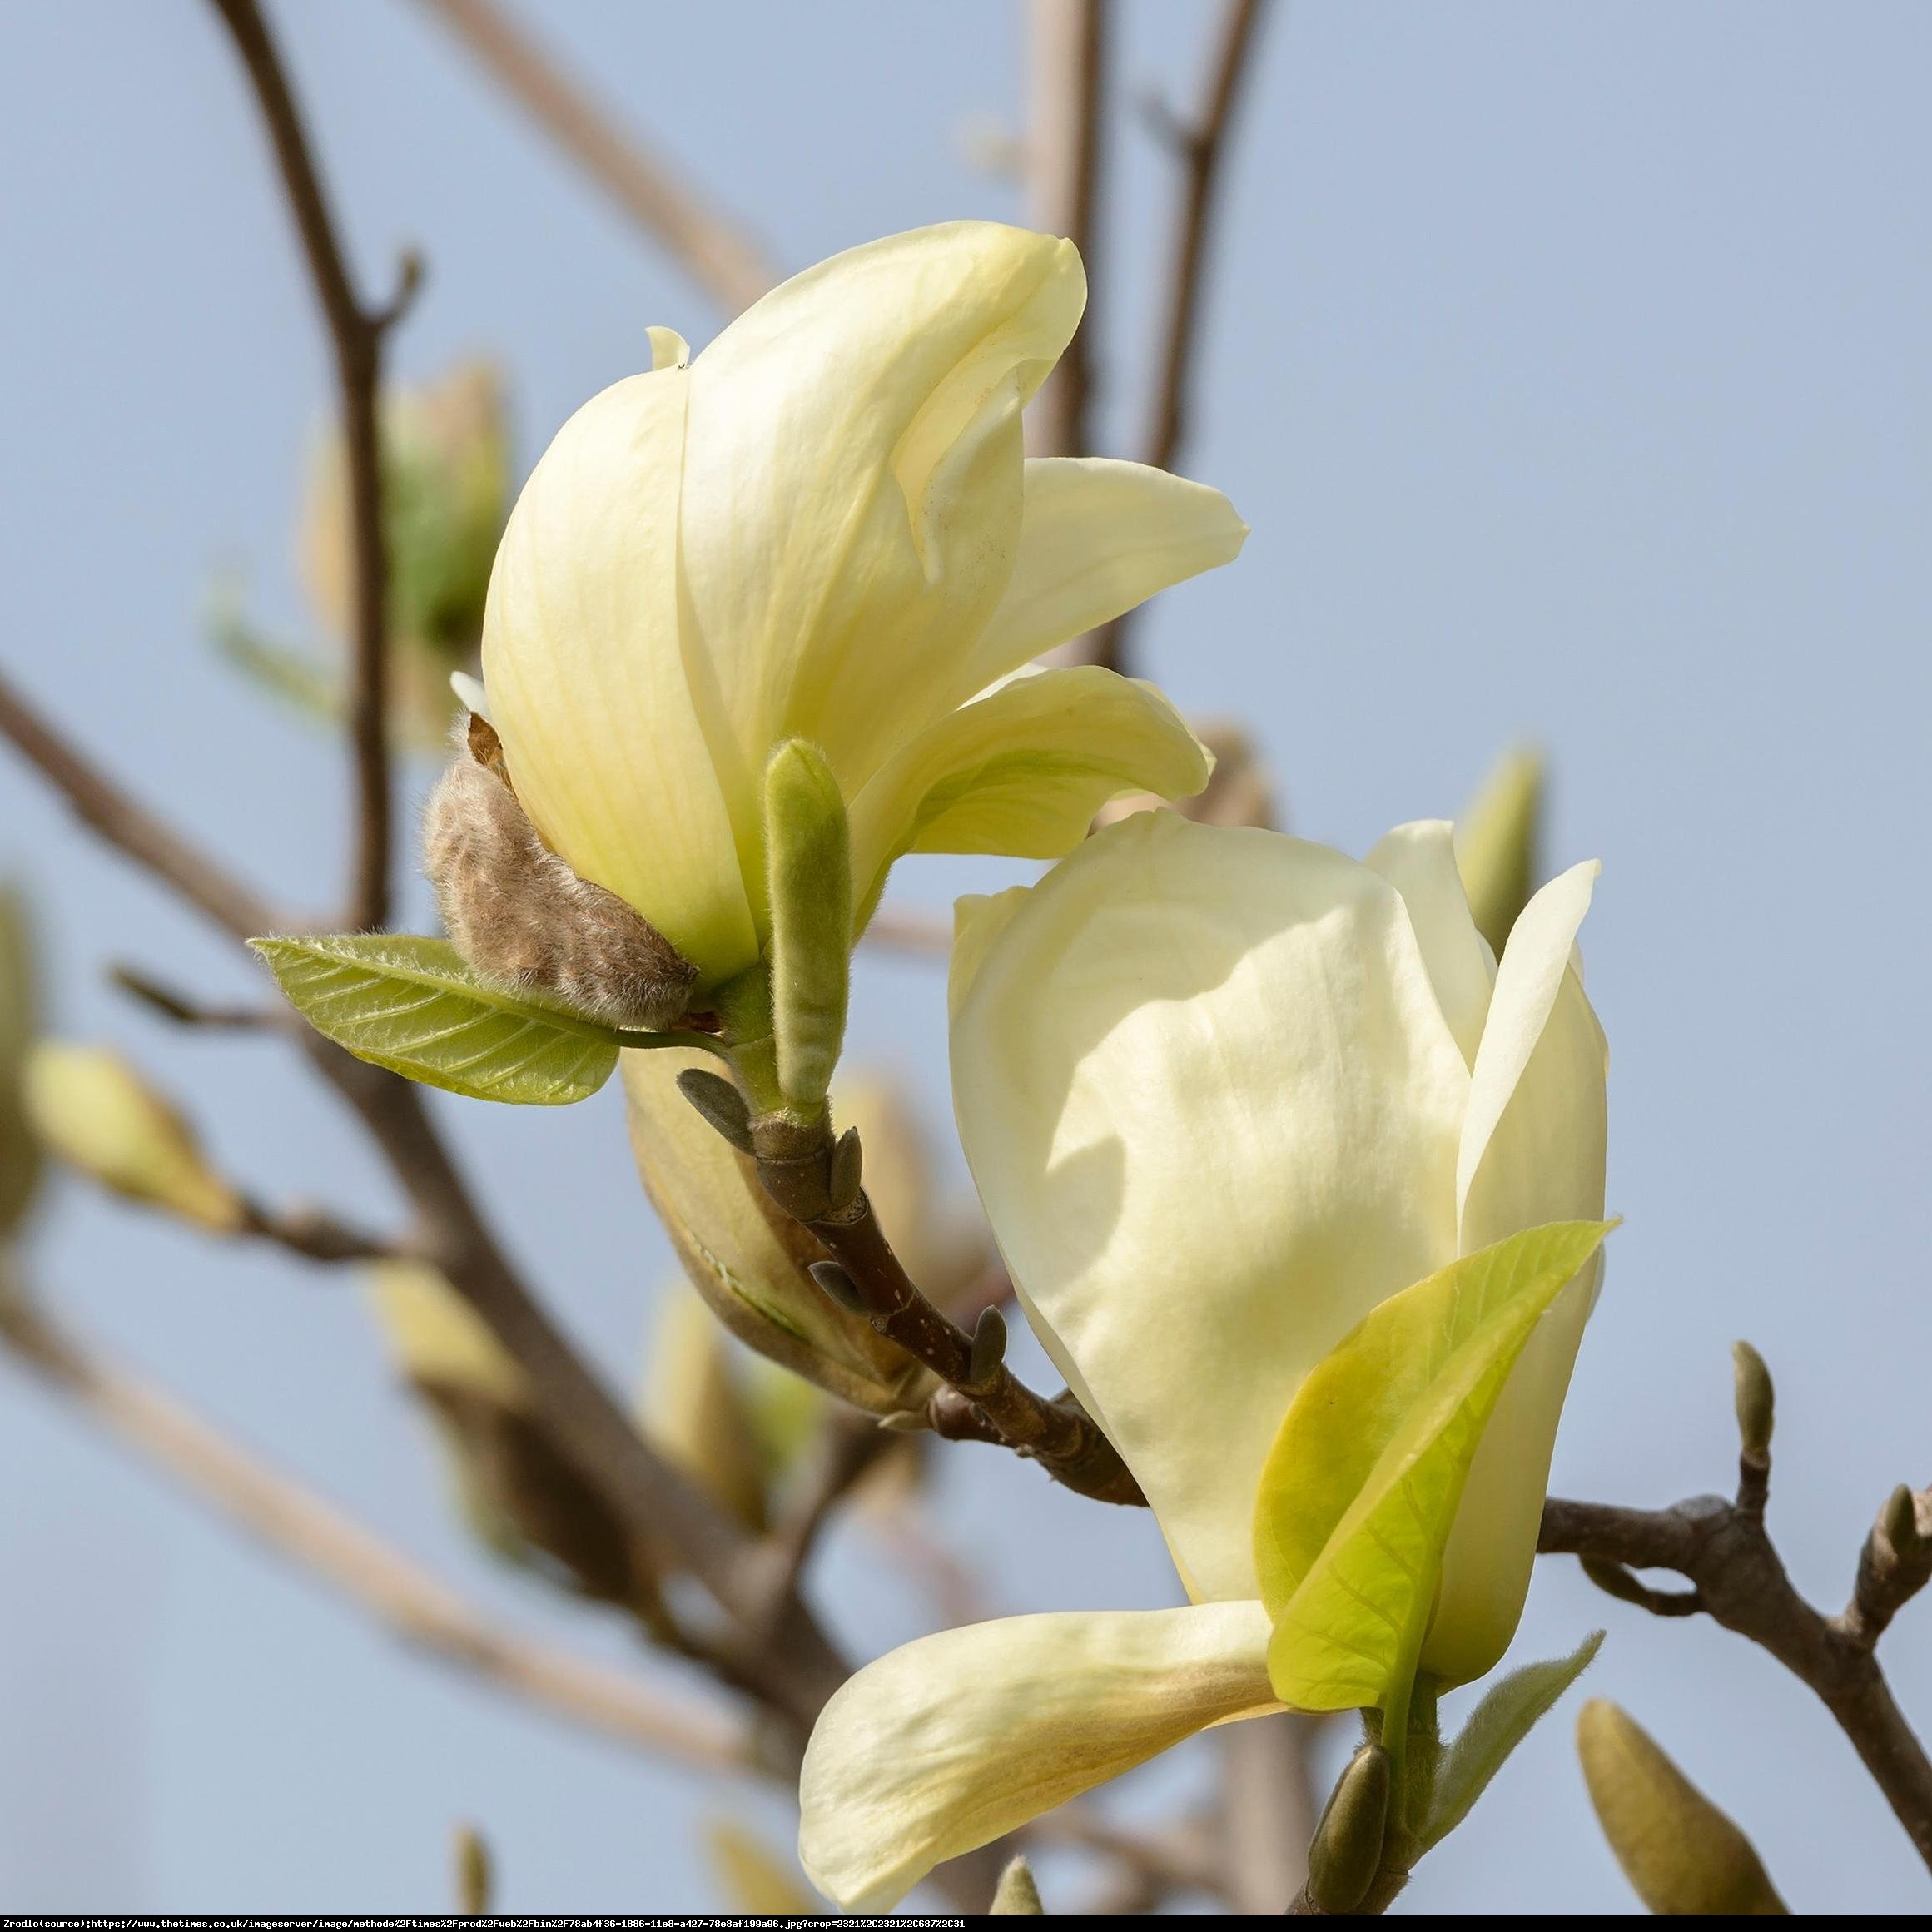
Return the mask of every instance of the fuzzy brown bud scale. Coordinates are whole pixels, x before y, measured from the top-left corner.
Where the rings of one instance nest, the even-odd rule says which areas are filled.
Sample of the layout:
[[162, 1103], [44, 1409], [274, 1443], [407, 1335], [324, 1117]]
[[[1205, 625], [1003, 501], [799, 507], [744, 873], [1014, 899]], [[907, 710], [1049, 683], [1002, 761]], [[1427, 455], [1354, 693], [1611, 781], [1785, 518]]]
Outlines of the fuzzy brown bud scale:
[[657, 1031], [675, 1024], [686, 1010], [697, 976], [695, 967], [618, 896], [578, 876], [546, 846], [515, 797], [496, 733], [485, 720], [472, 713], [459, 738], [459, 751], [430, 796], [424, 822], [424, 860], [449, 939], [478, 975], [510, 991], [547, 997], [616, 1027]]

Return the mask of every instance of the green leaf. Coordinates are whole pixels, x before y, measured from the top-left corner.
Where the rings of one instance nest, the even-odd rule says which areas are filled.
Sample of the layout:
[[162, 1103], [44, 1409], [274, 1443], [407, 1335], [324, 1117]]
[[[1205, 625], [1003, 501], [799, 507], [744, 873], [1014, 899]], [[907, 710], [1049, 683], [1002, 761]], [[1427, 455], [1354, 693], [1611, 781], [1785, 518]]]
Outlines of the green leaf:
[[[292, 1004], [315, 1030], [358, 1057], [426, 1085], [467, 1096], [514, 1104], [555, 1105], [579, 1101], [598, 1090], [614, 1070], [619, 1045], [661, 1043], [620, 1033], [589, 1019], [484, 985], [449, 942], [415, 936], [335, 936], [253, 941]], [[662, 1043], [689, 1044], [688, 1036], [666, 1035]]]
[[1485, 1695], [1438, 1764], [1428, 1813], [1420, 1834], [1421, 1849], [1427, 1850], [1461, 1823], [1518, 1744], [1595, 1659], [1605, 1633], [1595, 1632], [1568, 1657], [1531, 1664], [1502, 1678]]
[[1598, 1247], [1611, 1224], [1572, 1221], [1529, 1229], [1461, 1259], [1381, 1304], [1305, 1380], [1289, 1408], [1264, 1469], [1257, 1499], [1255, 1556], [1262, 1595], [1275, 1627], [1269, 1658], [1273, 1686], [1284, 1703], [1309, 1711], [1380, 1706], [1400, 1730], [1439, 1577], [1442, 1557], [1473, 1458], [1510, 1372], [1539, 1319]]

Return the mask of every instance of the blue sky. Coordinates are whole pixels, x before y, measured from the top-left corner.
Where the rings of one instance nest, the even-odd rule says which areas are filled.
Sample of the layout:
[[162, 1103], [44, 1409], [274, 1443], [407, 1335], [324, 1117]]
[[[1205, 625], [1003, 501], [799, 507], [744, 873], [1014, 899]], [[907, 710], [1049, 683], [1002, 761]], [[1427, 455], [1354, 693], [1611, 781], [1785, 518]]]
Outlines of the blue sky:
[[[1611, 1206], [1626, 1215], [1556, 1458], [1565, 1492], [1646, 1503], [1723, 1485], [1731, 1452], [1727, 1344], [1748, 1334], [1780, 1379], [1775, 1527], [1800, 1585], [1841, 1601], [1864, 1524], [1892, 1483], [1925, 1477], [1928, 916], [1910, 849], [1928, 823], [1925, 532], [1932, 509], [1932, 132], [1922, 102], [1932, 17], [1908, 5], [1357, 5], [1289, 7], [1264, 39], [1203, 330], [1199, 433], [1182, 466], [1228, 491], [1254, 529], [1239, 564], [1166, 598], [1144, 630], [1150, 671], [1191, 710], [1245, 713], [1276, 766], [1294, 830], [1361, 852], [1391, 822], [1453, 811], [1502, 745], [1533, 737], [1554, 761], [1551, 861], [1604, 860], [1586, 946], [1613, 1055]], [[301, 632], [290, 531], [303, 455], [330, 395], [324, 347], [235, 62], [204, 6], [74, 0], [0, 19], [0, 435], [9, 454], [0, 658], [72, 729], [259, 879], [311, 901], [334, 892], [345, 788], [339, 752], [234, 683], [203, 643], [210, 580], [240, 569], [265, 620]], [[497, 1841], [509, 1910], [697, 1910], [717, 1902], [693, 1826], [733, 1796], [507, 1708], [392, 1643], [217, 1527], [5, 1373], [0, 1408], [0, 1888], [16, 1910], [427, 1910], [444, 1903], [449, 1822], [474, 1816]], [[364, 273], [420, 243], [431, 279], [396, 350], [408, 375], [482, 350], [508, 364], [525, 460], [578, 402], [641, 363], [651, 322], [704, 340], [718, 314], [494, 96], [408, 0], [276, 7]], [[792, 265], [919, 222], [1021, 211], [1011, 185], [975, 169], [967, 130], [1017, 116], [1020, 25], [1008, 5], [669, 7], [532, 4], [549, 37]], [[506, 1612], [621, 1658], [622, 1632], [563, 1615], [469, 1552], [348, 1282], [226, 1249], [63, 1189], [38, 1231], [36, 1272], [74, 1315]], [[1915, 1910], [1925, 1876], [1830, 1721], [1765, 1658], [1701, 1622], [1654, 1625], [1546, 1564], [1518, 1643], [1529, 1658], [1610, 1628], [1592, 1687], [1627, 1703], [1753, 1835], [1797, 1909]], [[171, 1037], [102, 988], [100, 962], [129, 956], [220, 995], [247, 986], [242, 963], [0, 761], [0, 857], [37, 895], [59, 1024], [116, 1040], [191, 1100], [215, 1149], [257, 1188], [386, 1214], [388, 1189], [345, 1120], [264, 1042]], [[585, 1342], [626, 1378], [667, 1256], [634, 1187], [610, 1095], [564, 1115], [449, 1107], [496, 1218]], [[1076, 1504], [1014, 1463], [962, 1446], [947, 1464], [945, 1520], [991, 1566], [996, 1608], [1168, 1602], [1175, 1590], [1150, 1524]], [[1557, 1717], [1415, 1883], [1413, 1908], [1629, 1910]], [[1132, 453], [1172, 186], [1160, 153], [1125, 117], [1094, 308], [1107, 447]], [[935, 1081], [943, 1060], [937, 974], [879, 961], [862, 976], [859, 1047]], [[1125, 9], [1124, 92], [1188, 87], [1212, 11], [1147, 2]], [[844, 1545], [820, 1581], [855, 1646], [910, 1635], [926, 1611]], [[1907, 1709], [1932, 1714], [1925, 1612], [1908, 1612], [1886, 1648]], [[929, 904], [1011, 871], [927, 862], [898, 887]]]

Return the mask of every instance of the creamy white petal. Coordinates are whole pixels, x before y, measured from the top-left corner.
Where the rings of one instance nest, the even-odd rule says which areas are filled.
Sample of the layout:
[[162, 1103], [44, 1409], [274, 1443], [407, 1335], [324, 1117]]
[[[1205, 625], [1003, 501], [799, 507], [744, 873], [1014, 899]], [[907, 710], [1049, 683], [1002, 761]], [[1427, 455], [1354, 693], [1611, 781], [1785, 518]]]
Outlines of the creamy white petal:
[[926, 729], [890, 758], [852, 804], [852, 874], [862, 908], [874, 904], [891, 863], [906, 851], [990, 853], [1039, 858], [1058, 857], [1081, 842], [1100, 805], [1123, 791], [1146, 791], [1170, 798], [1190, 796], [1207, 783], [1209, 757], [1168, 700], [1153, 686], [1092, 665], [1045, 671], [1011, 679]]
[[959, 222], [892, 237], [847, 251], [785, 283], [738, 319], [692, 365], [691, 422], [682, 515], [686, 633], [693, 683], [720, 762], [736, 747], [727, 796], [753, 797], [739, 773], [757, 774], [772, 743], [794, 734], [822, 746], [849, 797], [897, 743], [945, 709], [960, 660], [1000, 601], [1018, 551], [1023, 490], [1020, 411], [1066, 345], [1085, 306], [1085, 276], [1071, 243], [986, 222]]
[[1226, 1599], [1255, 1594], [1250, 1528], [1256, 1485], [1280, 1417], [1304, 1375], [1374, 1304], [1433, 1271], [1455, 1254], [1454, 1162], [1470, 1076], [1440, 1008], [1403, 902], [1386, 880], [1338, 853], [1269, 832], [1194, 826], [1170, 813], [1145, 813], [1097, 834], [1033, 890], [981, 956], [951, 1027], [955, 1104], [968, 1160], [1026, 1312], [1052, 1358], [1140, 1479], [1192, 1595]]
[[1023, 514], [1016, 561], [1004, 596], [962, 669], [960, 692], [975, 692], [1048, 649], [1133, 608], [1162, 589], [1234, 559], [1249, 530], [1221, 492], [1149, 466], [1100, 458], [1046, 458], [1026, 462]]
[[489, 586], [482, 655], [492, 714], [519, 801], [548, 843], [579, 873], [624, 898], [715, 983], [755, 960], [758, 945], [743, 887], [731, 822], [687, 683], [679, 649], [676, 546], [688, 375], [668, 370], [628, 379], [592, 400], [564, 426], [525, 485], [503, 539]]
[[943, 1632], [905, 1646], [858, 1672], [836, 1692], [818, 1720], [807, 1750], [800, 1781], [800, 1862], [819, 1890], [850, 1910], [881, 1911], [900, 1900], [936, 1864], [982, 1845], [1213, 1725], [1278, 1710], [1266, 1673], [1269, 1619], [1258, 1601], [1155, 1612], [1067, 1612], [1020, 1617]]
[[[1580, 865], [1544, 887], [1527, 906], [1507, 945], [1473, 1079], [1463, 1155], [1462, 1252], [1471, 1252], [1522, 1228], [1557, 1220], [1600, 1219], [1603, 1212], [1607, 1137], [1606, 1056], [1602, 1034], [1570, 961], [1598, 868]], [[1543, 1495], [1567, 1386], [1602, 1274], [1602, 1250], [1540, 1323], [1512, 1374], [1474, 1460], [1445, 1556], [1438, 1609], [1423, 1653], [1423, 1666], [1450, 1681], [1468, 1681], [1489, 1671], [1508, 1647], [1528, 1588]]]
[[1493, 957], [1473, 923], [1454, 854], [1453, 827], [1448, 821], [1422, 821], [1395, 827], [1369, 852], [1365, 863], [1391, 882], [1404, 900], [1444, 1016], [1468, 1063], [1473, 1069], [1483, 1033], [1496, 969]]

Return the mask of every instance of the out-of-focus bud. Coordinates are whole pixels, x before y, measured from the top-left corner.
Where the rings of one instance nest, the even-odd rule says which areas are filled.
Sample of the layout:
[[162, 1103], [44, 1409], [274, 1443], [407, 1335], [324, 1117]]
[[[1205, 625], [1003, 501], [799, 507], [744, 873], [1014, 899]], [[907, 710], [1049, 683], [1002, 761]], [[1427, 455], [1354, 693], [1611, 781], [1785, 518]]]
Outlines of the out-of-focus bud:
[[1001, 1876], [990, 1909], [990, 1915], [1045, 1915], [1045, 1907], [1029, 1864], [1024, 1856], [1016, 1856], [1006, 1865]]
[[1749, 1343], [1741, 1340], [1734, 1344], [1733, 1352], [1736, 1412], [1743, 1455], [1759, 1462], [1768, 1458], [1773, 1433], [1776, 1393], [1770, 1373], [1761, 1355]]
[[1278, 825], [1273, 777], [1259, 751], [1243, 726], [1230, 719], [1194, 720], [1194, 734], [1214, 759], [1214, 768], [1205, 787], [1193, 797], [1170, 802], [1145, 791], [1129, 793], [1107, 802], [1095, 817], [1096, 828], [1143, 811], [1167, 807], [1197, 822], [1221, 826], [1247, 826], [1274, 830]]
[[493, 1862], [488, 1843], [474, 1825], [459, 1824], [454, 1835], [454, 1859], [457, 1912], [466, 1916], [484, 1916], [490, 1912], [493, 1886]]
[[832, 1097], [835, 1119], [857, 1131], [864, 1160], [864, 1184], [882, 1227], [916, 1284], [940, 1307], [951, 1307], [994, 1263], [992, 1244], [984, 1219], [963, 1195], [951, 1195], [938, 1184], [929, 1138], [908, 1100], [904, 1085], [878, 1069], [857, 1067], [841, 1075]]
[[1454, 838], [1457, 861], [1475, 925], [1500, 958], [1510, 931], [1537, 886], [1545, 775], [1544, 758], [1535, 750], [1518, 748], [1507, 752], [1492, 767], [1469, 806], [1456, 822]]
[[930, 1374], [858, 1316], [837, 1305], [806, 1272], [812, 1262], [830, 1259], [815, 1237], [770, 1201], [747, 1159], [690, 1105], [678, 1085], [678, 1074], [705, 1062], [705, 1055], [668, 1048], [623, 1053], [622, 1060], [633, 1148], [642, 1179], [693, 1286], [725, 1327], [749, 1347], [847, 1402], [880, 1415], [922, 1406], [933, 1385]]
[[235, 1234], [246, 1224], [241, 1197], [210, 1166], [187, 1120], [120, 1055], [107, 1049], [46, 1040], [32, 1048], [26, 1062], [24, 1092], [28, 1118], [43, 1144], [59, 1157], [125, 1198], [166, 1210], [217, 1233]]
[[420, 1263], [393, 1262], [374, 1265], [366, 1276], [370, 1301], [393, 1357], [439, 1427], [457, 1501], [472, 1529], [489, 1547], [510, 1561], [559, 1572], [572, 1588], [595, 1600], [616, 1604], [653, 1622], [658, 1602], [648, 1563], [603, 1502], [537, 1425], [535, 1405], [523, 1372], [479, 1316], [438, 1271]]
[[1605, 1699], [1586, 1703], [1577, 1720], [1578, 1749], [1592, 1805], [1618, 1862], [1642, 1901], [1654, 1915], [1773, 1915], [1788, 1912], [1750, 1842], [1733, 1822], [1707, 1800], [1628, 1714]]
[[805, 740], [794, 738], [778, 746], [767, 767], [764, 802], [771, 926], [771, 988], [778, 1089], [787, 1112], [811, 1120], [822, 1112], [843, 1040], [848, 1000], [852, 905], [851, 842], [845, 805], [836, 778], [821, 751]]
[[1351, 1914], [1367, 1894], [1379, 1866], [1386, 1830], [1391, 1778], [1388, 1757], [1380, 1744], [1366, 1743], [1358, 1749], [1338, 1781], [1314, 1834], [1309, 1853], [1308, 1897], [1323, 1913], [1339, 1915]]
[[37, 993], [31, 936], [24, 900], [16, 888], [0, 886], [0, 1238], [3, 1238], [22, 1221], [34, 1194], [40, 1167], [39, 1145], [29, 1123], [24, 1100], [25, 1068], [37, 1025]]
[[728, 1357], [732, 1344], [708, 1310], [686, 1283], [667, 1283], [658, 1302], [641, 1419], [646, 1433], [664, 1454], [693, 1476], [721, 1506], [754, 1531], [764, 1528], [766, 1517], [766, 1461], [760, 1433]]
[[781, 1857], [755, 1834], [733, 1819], [716, 1817], [705, 1824], [705, 1840], [710, 1864], [733, 1911], [750, 1915], [817, 1918], [823, 1915], [824, 1907], [788, 1860]]

